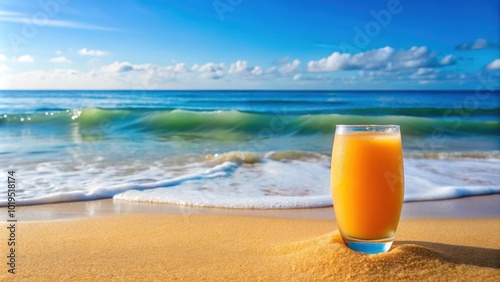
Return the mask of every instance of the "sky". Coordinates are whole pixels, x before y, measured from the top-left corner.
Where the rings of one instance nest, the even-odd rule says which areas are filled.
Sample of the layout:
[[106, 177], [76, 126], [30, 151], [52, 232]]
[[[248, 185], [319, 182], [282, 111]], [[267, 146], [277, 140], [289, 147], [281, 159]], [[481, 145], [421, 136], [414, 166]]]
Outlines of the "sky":
[[499, 0], [455, 1], [403, 0], [366, 1], [352, 0], [307, 1], [301, 0], [160, 0], [150, 1], [128, 0], [32, 0], [14, 1], [0, 0], [0, 89], [314, 89], [343, 90], [403, 90], [410, 89], [467, 90], [500, 88], [500, 7]]

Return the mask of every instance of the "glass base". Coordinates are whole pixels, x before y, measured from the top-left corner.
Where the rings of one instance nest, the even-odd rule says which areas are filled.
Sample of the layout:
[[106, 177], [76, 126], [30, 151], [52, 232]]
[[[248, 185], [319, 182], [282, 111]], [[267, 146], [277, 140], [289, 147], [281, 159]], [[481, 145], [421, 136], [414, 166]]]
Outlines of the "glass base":
[[368, 254], [376, 254], [386, 252], [391, 248], [393, 242], [394, 236], [389, 238], [382, 239], [376, 240], [366, 240], [355, 238], [350, 237], [343, 234], [341, 234], [343, 240], [349, 248], [357, 252]]

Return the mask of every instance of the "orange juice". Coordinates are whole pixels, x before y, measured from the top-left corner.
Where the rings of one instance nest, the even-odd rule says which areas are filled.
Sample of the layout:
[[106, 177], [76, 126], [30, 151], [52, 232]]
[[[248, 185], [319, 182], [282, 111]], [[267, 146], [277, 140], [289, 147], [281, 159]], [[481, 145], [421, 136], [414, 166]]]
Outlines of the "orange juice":
[[331, 166], [331, 185], [334, 202], [334, 208], [338, 225], [341, 233], [354, 239], [375, 240], [394, 237], [398, 225], [403, 201], [404, 189], [403, 166], [401, 139], [398, 126], [397, 132], [377, 132], [369, 131], [337, 132], [334, 141]]

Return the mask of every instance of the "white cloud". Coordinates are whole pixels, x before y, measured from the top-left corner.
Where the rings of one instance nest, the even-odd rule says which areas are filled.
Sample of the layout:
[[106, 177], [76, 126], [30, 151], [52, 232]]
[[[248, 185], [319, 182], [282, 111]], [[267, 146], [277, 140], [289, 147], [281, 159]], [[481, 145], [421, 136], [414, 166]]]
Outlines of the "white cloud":
[[283, 74], [287, 74], [295, 72], [299, 70], [300, 61], [297, 58], [290, 63], [286, 63], [282, 65], [279, 69], [279, 72]]
[[490, 63], [485, 66], [485, 69], [488, 70], [500, 70], [500, 59], [496, 59], [494, 60]]
[[5, 64], [0, 64], [0, 73], [6, 72], [10, 70]]
[[25, 55], [18, 57], [17, 60], [19, 62], [27, 63], [31, 63], [34, 62], [34, 58], [32, 56], [28, 55]]
[[108, 52], [106, 51], [99, 50], [95, 49], [91, 49], [83, 48], [79, 50], [78, 49], [78, 53], [83, 56], [102, 56], [108, 54]]
[[187, 76], [190, 71], [187, 67], [185, 63], [176, 63], [178, 64], [167, 66], [159, 66], [149, 65], [146, 70], [149, 75], [157, 80], [172, 81], [184, 80]]
[[248, 62], [243, 60], [237, 60], [236, 62], [231, 64], [229, 69], [228, 72], [230, 74], [243, 73], [248, 71]]
[[488, 47], [488, 42], [484, 39], [477, 39], [471, 44], [470, 49], [483, 49]]
[[134, 67], [128, 62], [119, 62], [115, 61], [115, 62], [109, 65], [101, 67], [101, 71], [106, 72], [116, 73], [121, 72], [125, 72], [134, 70]]
[[56, 50], [55, 53], [57, 55], [61, 55], [62, 53], [62, 51], [58, 50]]
[[249, 66], [248, 62], [244, 60], [237, 60], [236, 62], [231, 64], [227, 73], [231, 75], [251, 75], [258, 76], [263, 75], [264, 71], [260, 66], [250, 67]]
[[374, 59], [369, 66], [374, 67], [373, 63], [378, 61], [379, 62], [387, 59], [394, 51], [391, 47], [386, 47], [381, 49], [369, 51], [365, 53], [360, 53], [352, 55], [348, 53], [344, 53], [336, 52], [332, 53], [329, 57], [323, 58], [317, 61], [309, 61], [307, 68], [309, 72], [328, 72], [344, 70], [349, 69], [362, 69], [367, 68], [360, 64], [361, 59], [369, 60], [368, 57], [373, 57]]
[[[169, 66], [159, 66], [151, 64], [132, 64], [128, 62], [121, 62], [115, 61], [114, 63], [103, 66], [97, 70], [93, 70], [90, 75], [94, 77], [102, 76], [110, 79], [113, 78], [118, 78], [125, 79], [130, 83], [139, 81], [141, 84], [147, 81], [148, 85], [152, 83], [157, 84], [160, 82], [185, 80], [185, 75], [190, 72], [184, 63], [180, 63]], [[217, 70], [212, 71], [208, 65], [197, 68], [201, 68], [200, 72], [207, 78], [211, 77], [215, 78], [218, 74]]]
[[200, 73], [200, 77], [207, 79], [220, 79], [224, 77], [224, 64], [222, 63], [216, 64], [211, 62], [200, 66], [200, 65], [196, 64], [191, 67], [191, 70]]
[[145, 70], [147, 66], [148, 65], [135, 65], [131, 64], [128, 62], [121, 62], [115, 61], [115, 62], [109, 65], [101, 67], [101, 71], [105, 72], [114, 73], [121, 73], [125, 72], [136, 71]]
[[178, 63], [172, 66], [167, 66], [159, 68], [160, 70], [170, 72], [179, 73], [183, 73], [188, 72], [188, 70], [185, 63]]
[[1, 79], [0, 87], [4, 89], [99, 89], [103, 89], [109, 86], [113, 88], [119, 88], [119, 84], [103, 76], [100, 76], [96, 78], [90, 77], [88, 73], [82, 73], [81, 71], [74, 69], [54, 69], [52, 70], [40, 70], [30, 71], [4, 76]]
[[[296, 59], [282, 60], [281, 64], [274, 63], [269, 67], [253, 66], [245, 60], [238, 60], [228, 65], [212, 62], [190, 65], [183, 63], [174, 63], [170, 65], [134, 64], [127, 61], [116, 61], [107, 65], [96, 65], [89, 73], [73, 69], [61, 69], [25, 72], [26, 73], [11, 73], [7, 66], [0, 65], [0, 71], [8, 73], [2, 75], [2, 84], [0, 88], [9, 89], [28, 87], [35, 89], [179, 89], [284, 89], [305, 88], [360, 89], [409, 88], [423, 85], [427, 88], [443, 87], [466, 84], [472, 87], [477, 83], [477, 74], [461, 74], [450, 68], [441, 68], [441, 66], [451, 64], [455, 61], [452, 56], [439, 56], [423, 47], [400, 51], [396, 51], [389, 47], [355, 54], [338, 54], [333, 56], [338, 60], [331, 62], [328, 57], [315, 62], [314, 67], [330, 70], [319, 72], [300, 70], [300, 61]], [[492, 69], [500, 68], [500, 62], [496, 60], [487, 65]], [[331, 70], [357, 70], [358, 71], [335, 72]], [[96, 59], [100, 57], [90, 57], [87, 59]]]
[[261, 67], [257, 66], [256, 67], [255, 66], [251, 72], [251, 74], [258, 76], [262, 75], [263, 71]]
[[224, 63], [215, 63], [211, 62], [200, 65], [199, 63], [189, 67], [184, 63], [179, 63], [172, 65], [162, 66], [150, 64], [143, 64], [139, 65], [126, 62], [119, 62], [117, 61], [111, 64], [103, 66], [99, 69], [94, 71], [91, 75], [96, 76], [102, 75], [106, 77], [125, 78], [131, 82], [134, 80], [154, 82], [155, 86], [161, 82], [182, 82], [195, 81], [199, 78], [211, 80], [216, 80], [221, 79], [227, 74]]
[[425, 46], [419, 47], [414, 46], [407, 50], [396, 50], [388, 46], [383, 48], [371, 50], [354, 54], [334, 52], [328, 57], [315, 61], [308, 62], [308, 72], [331, 72], [347, 70], [375, 70], [394, 71], [406, 69], [410, 69], [436, 67], [451, 65], [455, 64], [455, 59], [450, 55], [445, 56], [444, 58], [438, 61], [436, 53], [432, 52]]
[[58, 56], [60, 57], [55, 57], [50, 59], [50, 62], [57, 63], [71, 63], [72, 61], [63, 56]]
[[356, 80], [359, 81], [368, 81], [389, 83], [393, 85], [399, 83], [403, 82], [407, 85], [413, 83], [429, 85], [444, 85], [449, 84], [456, 85], [464, 82], [477, 83], [477, 77], [473, 74], [466, 74], [439, 68], [420, 68], [416, 69], [407, 69], [391, 72], [380, 70], [360, 71]]
[[489, 42], [485, 39], [479, 38], [474, 41], [475, 42], [469, 43], [463, 43], [455, 47], [456, 50], [479, 50], [489, 48], [494, 48], [499, 47], [498, 44], [492, 43], [493, 42]]
[[406, 75], [408, 76], [406, 77], [413, 79], [421, 81], [424, 80], [428, 81], [431, 80], [435, 80], [439, 78], [442, 74], [440, 70], [432, 68], [418, 68], [414, 73]]
[[0, 53], [0, 61], [5, 61], [6, 60], [6, 56]]
[[447, 55], [439, 61], [439, 64], [444, 66], [454, 64], [455, 59], [454, 59], [452, 55]]

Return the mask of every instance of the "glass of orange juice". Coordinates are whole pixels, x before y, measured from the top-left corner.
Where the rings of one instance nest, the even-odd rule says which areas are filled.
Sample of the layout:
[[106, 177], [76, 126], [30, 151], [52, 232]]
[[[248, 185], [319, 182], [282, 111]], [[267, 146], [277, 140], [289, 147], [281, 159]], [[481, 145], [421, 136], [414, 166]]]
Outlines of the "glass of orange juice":
[[333, 145], [331, 165], [331, 187], [335, 213], [338, 226], [341, 236], [348, 247], [356, 251], [371, 254], [389, 251], [395, 236], [403, 203], [404, 189], [404, 179], [402, 149], [400, 130], [399, 125], [337, 125]]

